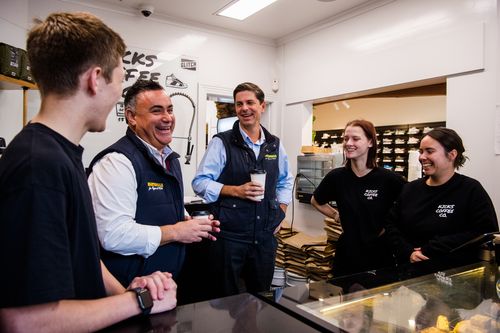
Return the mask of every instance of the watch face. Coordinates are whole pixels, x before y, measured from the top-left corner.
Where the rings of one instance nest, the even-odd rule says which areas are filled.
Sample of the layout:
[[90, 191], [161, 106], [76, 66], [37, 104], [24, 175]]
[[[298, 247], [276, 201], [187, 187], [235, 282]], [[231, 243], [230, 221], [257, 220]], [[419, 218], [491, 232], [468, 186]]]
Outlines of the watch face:
[[146, 309], [150, 309], [153, 305], [153, 301], [150, 293], [149, 290], [145, 289], [143, 289], [138, 293], [138, 297], [140, 304], [141, 309], [145, 310]]

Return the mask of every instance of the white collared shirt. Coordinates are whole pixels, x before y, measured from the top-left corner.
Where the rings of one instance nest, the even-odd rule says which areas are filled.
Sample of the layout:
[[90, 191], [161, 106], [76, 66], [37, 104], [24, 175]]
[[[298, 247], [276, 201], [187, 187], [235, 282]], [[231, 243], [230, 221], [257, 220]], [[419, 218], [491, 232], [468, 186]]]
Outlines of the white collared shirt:
[[[140, 255], [146, 258], [154, 254], [161, 242], [161, 227], [141, 224], [135, 222], [137, 199], [137, 183], [135, 171], [131, 162], [124, 154], [113, 152], [104, 156], [95, 164], [89, 177], [88, 182], [92, 198], [100, 242], [104, 249], [123, 255]], [[165, 147], [161, 153], [154, 147], [138, 137], [160, 164], [165, 166], [165, 160], [172, 151], [169, 147]]]

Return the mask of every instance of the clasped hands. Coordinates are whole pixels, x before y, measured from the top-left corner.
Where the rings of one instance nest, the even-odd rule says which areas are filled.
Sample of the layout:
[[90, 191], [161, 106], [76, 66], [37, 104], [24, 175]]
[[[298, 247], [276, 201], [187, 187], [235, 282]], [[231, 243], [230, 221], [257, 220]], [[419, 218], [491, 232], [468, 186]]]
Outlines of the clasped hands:
[[153, 300], [153, 304], [152, 313], [158, 313], [174, 309], [177, 303], [176, 294], [177, 286], [172, 277], [172, 273], [156, 271], [150, 275], [134, 278], [127, 289], [128, 290], [136, 288], [148, 289]]

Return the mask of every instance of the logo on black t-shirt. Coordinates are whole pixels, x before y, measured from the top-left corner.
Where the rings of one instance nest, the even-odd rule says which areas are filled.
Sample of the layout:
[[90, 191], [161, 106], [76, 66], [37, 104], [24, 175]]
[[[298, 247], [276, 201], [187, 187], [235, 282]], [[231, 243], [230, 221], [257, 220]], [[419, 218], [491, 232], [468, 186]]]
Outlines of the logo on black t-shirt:
[[367, 200], [372, 200], [377, 197], [378, 197], [378, 190], [367, 190], [369, 189], [365, 190], [364, 196], [365, 196]]
[[441, 206], [440, 204], [436, 210], [436, 215], [437, 213], [439, 217], [446, 218], [448, 217], [448, 214], [453, 214], [454, 212], [454, 204], [450, 205], [442, 204]]

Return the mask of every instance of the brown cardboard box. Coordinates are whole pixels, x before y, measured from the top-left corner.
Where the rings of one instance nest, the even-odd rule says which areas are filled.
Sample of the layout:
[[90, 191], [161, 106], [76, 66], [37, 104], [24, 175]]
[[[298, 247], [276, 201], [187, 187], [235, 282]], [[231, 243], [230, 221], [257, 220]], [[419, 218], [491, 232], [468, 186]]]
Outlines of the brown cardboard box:
[[325, 148], [314, 146], [302, 146], [301, 151], [301, 153], [306, 154], [325, 154], [332, 153], [332, 149], [330, 148]]

